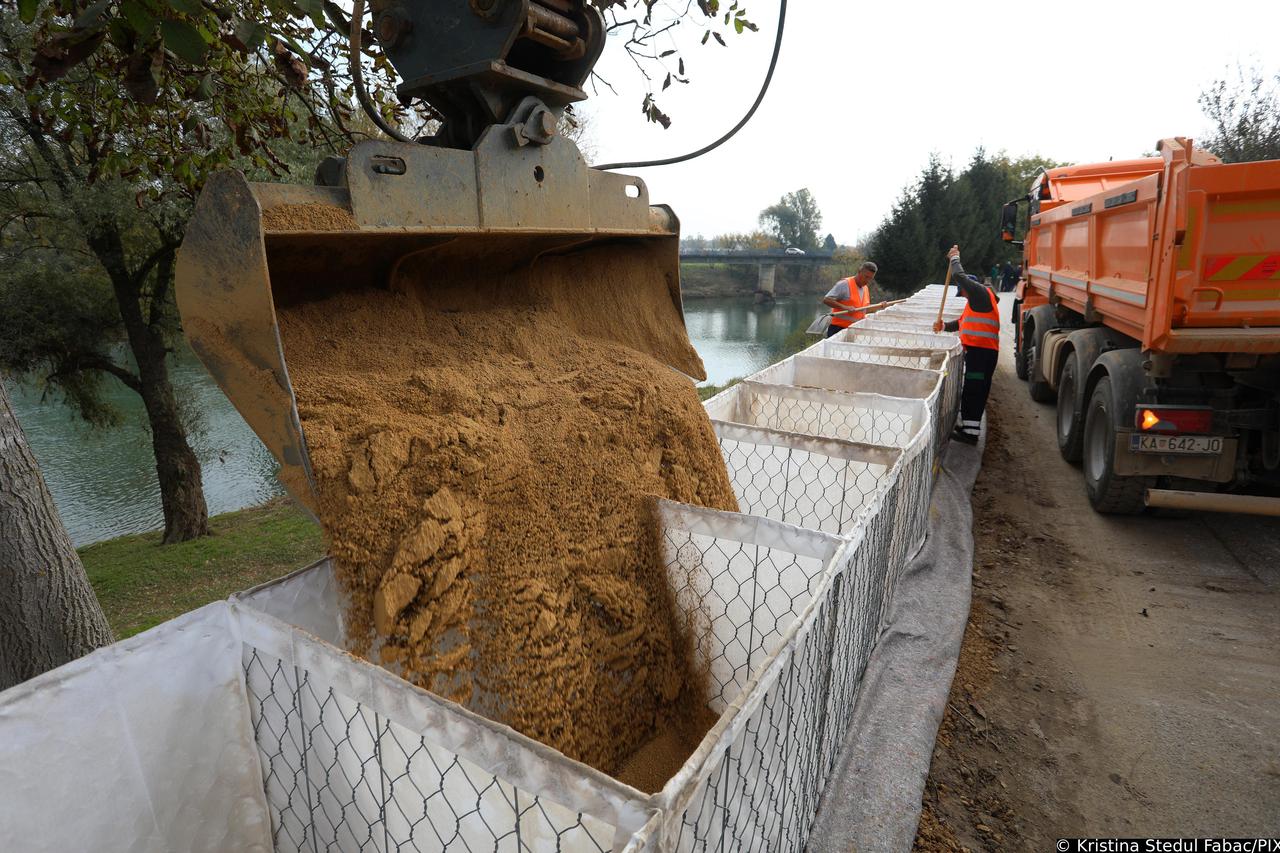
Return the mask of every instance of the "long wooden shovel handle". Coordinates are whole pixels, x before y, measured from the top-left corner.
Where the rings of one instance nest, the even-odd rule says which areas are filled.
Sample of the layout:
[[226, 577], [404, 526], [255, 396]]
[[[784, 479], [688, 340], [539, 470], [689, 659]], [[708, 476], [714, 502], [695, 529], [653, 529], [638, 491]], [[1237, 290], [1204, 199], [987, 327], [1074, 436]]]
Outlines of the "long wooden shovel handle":
[[949, 287], [952, 274], [952, 270], [950, 262], [950, 257], [947, 260], [947, 268], [944, 283], [944, 288], [940, 305], [938, 311], [937, 322], [942, 323], [944, 312], [948, 296]]
[[909, 301], [905, 298], [896, 300], [886, 301], [854, 309], [843, 309], [831, 312], [827, 316], [834, 316], [859, 312], [868, 312]]

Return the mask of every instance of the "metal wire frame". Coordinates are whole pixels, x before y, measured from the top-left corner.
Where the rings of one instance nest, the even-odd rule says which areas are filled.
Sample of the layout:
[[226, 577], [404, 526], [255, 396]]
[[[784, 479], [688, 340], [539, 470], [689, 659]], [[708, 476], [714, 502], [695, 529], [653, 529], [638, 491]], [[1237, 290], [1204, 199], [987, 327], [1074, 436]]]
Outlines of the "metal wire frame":
[[[936, 335], [904, 333], [886, 330], [864, 329], [855, 326], [856, 331], [850, 331], [818, 346], [823, 348], [814, 352], [824, 357], [863, 360], [861, 349], [875, 349], [874, 358], [894, 358], [881, 353], [903, 352], [918, 353], [926, 349], [944, 358], [942, 388], [936, 413], [939, 448], [944, 447], [958, 418], [960, 397], [963, 384], [963, 351], [957, 341], [949, 349], [937, 349]], [[834, 342], [837, 346], [826, 346]]]
[[612, 849], [614, 827], [517, 787], [417, 735], [315, 679], [311, 674], [246, 644], [244, 661], [252, 724], [262, 766], [275, 850], [290, 853], [329, 851], [535, 851], [548, 850], [605, 851]]
[[870, 406], [855, 399], [822, 401], [789, 396], [769, 390], [759, 390], [749, 382], [743, 382], [738, 397], [738, 412], [742, 423], [785, 431], [885, 446], [902, 448], [911, 444], [918, 429], [911, 414]]
[[794, 446], [762, 444], [731, 438], [721, 433], [718, 440], [741, 512], [839, 535], [851, 533], [856, 521], [891, 475], [888, 465], [849, 460]]
[[733, 740], [705, 767], [692, 799], [679, 820], [674, 849], [682, 851], [799, 851], [805, 847], [821, 795], [849, 729], [854, 706], [897, 571], [885, 571], [910, 535], [899, 536], [893, 520], [899, 515], [899, 487], [894, 484], [856, 549], [849, 551], [840, 571], [830, 576], [788, 651], [773, 660], [756, 684], [759, 694]]

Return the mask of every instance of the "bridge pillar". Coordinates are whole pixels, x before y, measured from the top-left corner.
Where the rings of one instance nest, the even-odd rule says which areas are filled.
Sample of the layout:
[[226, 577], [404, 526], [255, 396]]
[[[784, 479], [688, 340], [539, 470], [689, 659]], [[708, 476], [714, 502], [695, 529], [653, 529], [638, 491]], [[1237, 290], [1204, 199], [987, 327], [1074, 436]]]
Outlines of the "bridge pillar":
[[755, 296], [756, 303], [766, 303], [774, 301], [776, 280], [777, 263], [762, 262], [759, 266], [758, 284]]

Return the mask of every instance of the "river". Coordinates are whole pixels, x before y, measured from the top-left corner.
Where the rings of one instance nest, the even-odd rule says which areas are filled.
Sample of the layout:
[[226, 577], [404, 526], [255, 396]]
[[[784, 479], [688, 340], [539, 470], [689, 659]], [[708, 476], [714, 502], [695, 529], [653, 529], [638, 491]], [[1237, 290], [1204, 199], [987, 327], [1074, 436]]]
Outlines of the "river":
[[[38, 390], [26, 386], [9, 385], [12, 402], [73, 542], [79, 546], [118, 536], [162, 528], [163, 520], [150, 439], [140, 398], [114, 380], [104, 382], [105, 395], [124, 415], [120, 426], [91, 430], [60, 402], [42, 401]], [[206, 498], [210, 513], [217, 514], [256, 504], [283, 493], [274, 476], [275, 462], [191, 353], [184, 348], [173, 360], [171, 375], [188, 411], [200, 413], [191, 433], [192, 444], [202, 464]], [[719, 384], [754, 371], [776, 361], [790, 332], [815, 316], [815, 299], [783, 299], [768, 308], [755, 307], [748, 297], [687, 300], [684, 311], [690, 337], [705, 362], [709, 383]]]

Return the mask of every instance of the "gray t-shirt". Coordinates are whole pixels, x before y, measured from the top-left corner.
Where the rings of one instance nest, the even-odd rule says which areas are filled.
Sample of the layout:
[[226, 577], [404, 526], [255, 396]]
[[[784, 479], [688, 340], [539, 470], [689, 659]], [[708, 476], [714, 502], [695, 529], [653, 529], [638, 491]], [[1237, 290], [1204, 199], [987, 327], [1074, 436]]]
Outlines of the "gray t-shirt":
[[843, 302], [848, 301], [851, 297], [850, 292], [849, 279], [841, 279], [828, 293], [826, 298], [832, 298]]

